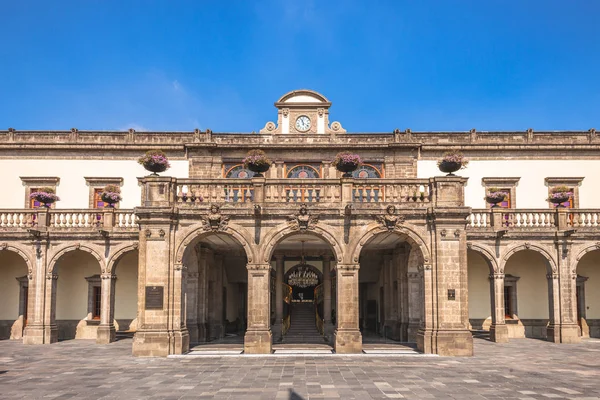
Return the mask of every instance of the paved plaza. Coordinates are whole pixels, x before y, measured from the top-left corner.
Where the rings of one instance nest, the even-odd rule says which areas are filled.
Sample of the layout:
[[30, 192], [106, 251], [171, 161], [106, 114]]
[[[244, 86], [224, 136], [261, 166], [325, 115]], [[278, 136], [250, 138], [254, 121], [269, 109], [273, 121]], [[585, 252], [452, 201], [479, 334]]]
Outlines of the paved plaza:
[[7, 399], [232, 399], [374, 399], [397, 398], [513, 399], [600, 399], [600, 340], [588, 340], [580, 344], [562, 345], [531, 339], [512, 340], [509, 344], [498, 344], [475, 338], [476, 357], [456, 358], [416, 355], [382, 356], [366, 355], [345, 356], [331, 355], [235, 356], [187, 358], [136, 358], [131, 356], [131, 338], [106, 345], [96, 345], [93, 341], [73, 340], [45, 346], [26, 346], [16, 341], [0, 341], [0, 399]]

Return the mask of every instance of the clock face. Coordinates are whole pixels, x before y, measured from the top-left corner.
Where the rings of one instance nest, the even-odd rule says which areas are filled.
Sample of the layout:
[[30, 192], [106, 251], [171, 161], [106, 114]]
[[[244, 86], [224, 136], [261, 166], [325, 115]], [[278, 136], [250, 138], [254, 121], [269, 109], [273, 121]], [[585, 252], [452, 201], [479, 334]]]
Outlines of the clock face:
[[309, 117], [304, 115], [303, 116], [299, 116], [296, 120], [296, 129], [299, 131], [304, 132], [309, 130], [311, 126], [311, 121]]

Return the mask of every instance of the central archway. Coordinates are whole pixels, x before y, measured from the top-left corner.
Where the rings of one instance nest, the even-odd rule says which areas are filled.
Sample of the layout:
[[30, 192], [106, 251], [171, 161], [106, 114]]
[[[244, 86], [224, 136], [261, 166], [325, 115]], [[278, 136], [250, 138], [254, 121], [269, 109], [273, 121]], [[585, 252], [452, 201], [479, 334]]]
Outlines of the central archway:
[[[273, 243], [271, 252], [270, 263], [272, 268], [271, 279], [271, 306], [270, 311], [274, 343], [296, 346], [326, 345], [333, 336], [333, 321], [335, 320], [334, 281], [331, 276], [335, 266], [334, 247], [326, 237], [314, 232], [301, 232], [295, 231], [281, 236]], [[275, 346], [276, 353], [280, 347]]]

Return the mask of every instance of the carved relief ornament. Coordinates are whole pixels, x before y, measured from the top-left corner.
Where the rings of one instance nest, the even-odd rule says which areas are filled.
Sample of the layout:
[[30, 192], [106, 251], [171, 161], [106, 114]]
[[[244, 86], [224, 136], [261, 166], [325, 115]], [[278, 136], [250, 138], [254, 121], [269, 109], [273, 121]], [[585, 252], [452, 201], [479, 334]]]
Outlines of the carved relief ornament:
[[223, 216], [220, 212], [220, 207], [214, 203], [210, 208], [209, 216], [203, 216], [202, 219], [203, 225], [203, 229], [209, 231], [226, 231], [228, 227], [229, 219], [231, 218]]
[[288, 217], [288, 222], [292, 230], [298, 230], [302, 232], [310, 229], [314, 229], [317, 224], [319, 220], [319, 215], [313, 215], [308, 213], [308, 209], [306, 204], [301, 204], [298, 214], [292, 215]]
[[389, 231], [393, 231], [405, 222], [404, 216], [400, 216], [396, 215], [396, 209], [394, 205], [389, 205], [386, 209], [386, 214], [382, 216], [375, 216], [376, 220], [381, 224], [383, 228], [387, 229]]

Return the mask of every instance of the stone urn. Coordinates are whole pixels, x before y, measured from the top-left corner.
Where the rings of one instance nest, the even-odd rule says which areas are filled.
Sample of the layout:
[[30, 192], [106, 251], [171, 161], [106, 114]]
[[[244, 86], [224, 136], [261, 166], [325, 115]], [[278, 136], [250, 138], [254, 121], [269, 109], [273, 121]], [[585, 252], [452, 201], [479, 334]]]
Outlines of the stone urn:
[[439, 164], [438, 167], [440, 171], [446, 173], [448, 177], [449, 176], [455, 176], [454, 173], [462, 168], [462, 163], [442, 160]]

